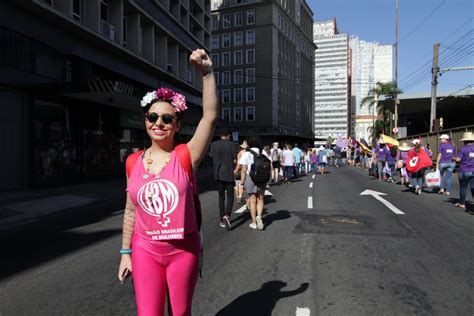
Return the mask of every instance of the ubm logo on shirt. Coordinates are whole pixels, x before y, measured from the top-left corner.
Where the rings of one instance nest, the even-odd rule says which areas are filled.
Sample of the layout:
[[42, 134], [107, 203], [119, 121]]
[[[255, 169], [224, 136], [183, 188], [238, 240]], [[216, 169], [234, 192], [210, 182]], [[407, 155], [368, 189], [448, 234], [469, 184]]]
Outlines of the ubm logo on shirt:
[[170, 181], [162, 179], [156, 179], [158, 180], [151, 181], [142, 186], [138, 192], [137, 199], [139, 204], [146, 213], [157, 218], [157, 222], [163, 227], [167, 227], [170, 222], [169, 215], [176, 209], [179, 199], [178, 191], [175, 185]]

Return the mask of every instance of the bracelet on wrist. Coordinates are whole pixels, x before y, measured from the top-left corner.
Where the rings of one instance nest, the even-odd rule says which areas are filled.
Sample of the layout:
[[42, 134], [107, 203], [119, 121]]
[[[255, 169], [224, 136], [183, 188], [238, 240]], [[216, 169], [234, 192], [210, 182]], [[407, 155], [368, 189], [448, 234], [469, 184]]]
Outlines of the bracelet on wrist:
[[128, 254], [132, 254], [132, 249], [128, 248], [124, 249], [123, 247], [121, 250], [120, 248], [120, 253], [121, 255]]

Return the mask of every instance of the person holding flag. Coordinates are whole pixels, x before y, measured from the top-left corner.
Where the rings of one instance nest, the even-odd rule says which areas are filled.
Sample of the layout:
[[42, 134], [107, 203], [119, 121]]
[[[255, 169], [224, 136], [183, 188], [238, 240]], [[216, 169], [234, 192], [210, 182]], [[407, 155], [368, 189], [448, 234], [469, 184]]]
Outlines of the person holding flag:
[[421, 139], [415, 139], [412, 141], [413, 147], [409, 152], [406, 167], [407, 170], [410, 174], [413, 186], [415, 190], [415, 194], [420, 195], [422, 190], [423, 182], [426, 169], [432, 166], [432, 162], [430, 158], [424, 149], [421, 145]]

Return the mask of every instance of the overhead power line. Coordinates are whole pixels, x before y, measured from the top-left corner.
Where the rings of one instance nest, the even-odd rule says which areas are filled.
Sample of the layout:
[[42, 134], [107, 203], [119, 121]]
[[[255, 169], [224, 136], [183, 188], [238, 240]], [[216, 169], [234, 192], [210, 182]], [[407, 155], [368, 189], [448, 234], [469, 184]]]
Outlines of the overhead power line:
[[444, 4], [446, 0], [442, 0], [440, 4], [429, 14], [413, 29], [400, 39], [400, 41], [402, 41], [407, 38], [412, 34], [418, 30], [435, 12]]

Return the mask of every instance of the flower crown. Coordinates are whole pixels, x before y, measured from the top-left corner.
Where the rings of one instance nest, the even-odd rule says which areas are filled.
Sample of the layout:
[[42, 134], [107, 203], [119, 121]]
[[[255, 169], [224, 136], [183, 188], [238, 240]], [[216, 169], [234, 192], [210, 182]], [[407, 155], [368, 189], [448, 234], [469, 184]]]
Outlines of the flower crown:
[[165, 101], [170, 102], [173, 107], [175, 112], [179, 112], [184, 111], [187, 109], [185, 96], [170, 89], [165, 87], [162, 87], [154, 91], [149, 92], [148, 91], [141, 101], [141, 107], [145, 107], [151, 103], [156, 100], [161, 100]]

